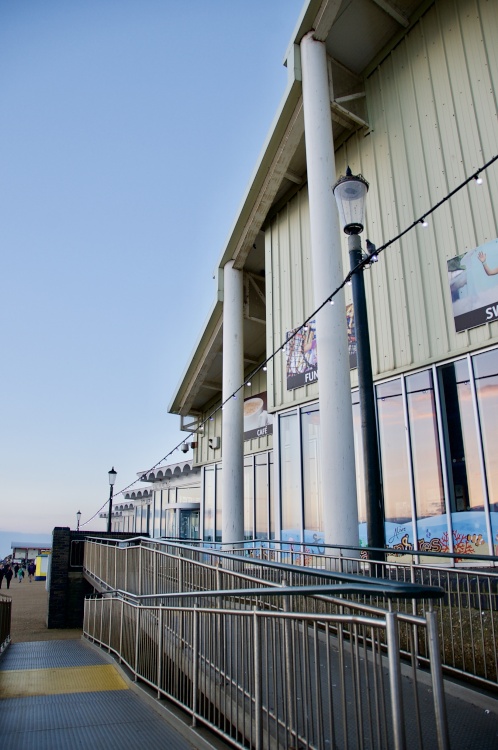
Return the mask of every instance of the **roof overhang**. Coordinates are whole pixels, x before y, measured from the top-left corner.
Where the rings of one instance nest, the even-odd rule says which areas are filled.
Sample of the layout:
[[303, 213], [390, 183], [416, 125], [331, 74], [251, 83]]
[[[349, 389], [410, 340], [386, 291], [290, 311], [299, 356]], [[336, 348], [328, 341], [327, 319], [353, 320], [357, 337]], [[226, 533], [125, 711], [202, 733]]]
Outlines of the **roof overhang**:
[[[287, 50], [284, 63], [288, 69], [288, 84], [256, 165], [244, 198], [218, 263], [218, 292], [217, 299], [169, 407], [169, 413], [198, 416], [213, 400], [221, 398], [222, 384], [222, 366], [223, 266], [232, 259], [235, 267], [251, 273], [260, 273], [264, 255], [262, 229], [270, 215], [306, 182], [306, 161], [299, 43], [308, 32], [326, 43], [333, 86], [331, 100], [334, 140], [337, 147], [358, 130], [369, 133], [364, 86], [367, 77], [435, 0], [309, 0], [304, 6]], [[244, 355], [248, 366], [266, 358], [264, 329], [246, 322], [244, 326]]]

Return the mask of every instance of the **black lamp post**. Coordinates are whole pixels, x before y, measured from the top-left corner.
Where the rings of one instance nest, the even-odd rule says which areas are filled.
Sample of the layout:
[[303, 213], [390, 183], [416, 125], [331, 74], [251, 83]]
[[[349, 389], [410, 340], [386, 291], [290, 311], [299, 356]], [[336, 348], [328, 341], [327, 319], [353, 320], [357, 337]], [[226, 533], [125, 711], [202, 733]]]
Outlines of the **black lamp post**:
[[108, 521], [107, 528], [107, 533], [111, 533], [112, 508], [113, 491], [113, 487], [116, 479], [117, 473], [113, 466], [112, 469], [108, 472], [110, 488], [109, 501]]
[[[365, 488], [367, 524], [367, 543], [369, 547], [381, 548], [385, 546], [382, 487], [381, 480], [374, 393], [366, 302], [363, 273], [365, 264], [358, 267], [367, 258], [372, 262], [377, 261], [375, 246], [367, 257], [362, 254], [360, 235], [364, 228], [364, 208], [369, 185], [362, 175], [353, 176], [348, 166], [346, 175], [338, 180], [333, 189], [336, 200], [343, 229], [348, 236], [348, 241], [357, 348], [357, 363], [362, 440], [364, 460]], [[372, 554], [372, 559], [378, 559], [379, 555]]]
[[80, 526], [81, 512], [82, 511], [78, 511], [76, 515], [77, 517], [77, 530], [79, 533]]

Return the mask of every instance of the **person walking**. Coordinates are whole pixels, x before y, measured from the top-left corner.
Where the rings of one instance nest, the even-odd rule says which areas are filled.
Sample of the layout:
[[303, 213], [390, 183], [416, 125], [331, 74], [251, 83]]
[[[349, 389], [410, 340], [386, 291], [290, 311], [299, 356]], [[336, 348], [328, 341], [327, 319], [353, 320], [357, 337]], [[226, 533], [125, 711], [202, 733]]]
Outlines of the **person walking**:
[[11, 567], [7, 565], [4, 575], [6, 580], [7, 588], [8, 589], [10, 589], [10, 583], [13, 576], [13, 571]]
[[24, 570], [20, 565], [18, 568], [17, 575], [19, 583], [21, 583], [23, 580], [25, 573], [24, 575]]
[[33, 580], [36, 569], [35, 564], [31, 561], [28, 566], [28, 576], [29, 582], [32, 582]]
[[0, 564], [0, 589], [1, 589], [4, 577], [5, 571], [4, 565], [2, 564]]

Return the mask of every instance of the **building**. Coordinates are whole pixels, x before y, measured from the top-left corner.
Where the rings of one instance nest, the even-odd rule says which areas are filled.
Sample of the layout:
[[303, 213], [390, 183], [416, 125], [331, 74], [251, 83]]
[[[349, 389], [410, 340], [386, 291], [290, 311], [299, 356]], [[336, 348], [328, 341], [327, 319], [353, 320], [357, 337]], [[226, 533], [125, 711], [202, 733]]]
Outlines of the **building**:
[[498, 84], [498, 4], [487, 0], [308, 0], [285, 53], [289, 83], [220, 260], [217, 296], [169, 409], [195, 437], [194, 464], [200, 470], [202, 494], [201, 536], [205, 541], [231, 542], [254, 538], [304, 542], [308, 545], [366, 543], [366, 513], [355, 346], [355, 319], [350, 288], [344, 282], [349, 270], [346, 235], [340, 229], [332, 187], [348, 166], [369, 181], [364, 237], [379, 247], [389, 244], [369, 270], [364, 270], [382, 479], [386, 542], [390, 547], [498, 554], [498, 458], [495, 448], [498, 418], [498, 161], [480, 170], [498, 154], [497, 96]]
[[[112, 532], [129, 532], [158, 538], [163, 537], [182, 539], [199, 539], [201, 484], [201, 467], [193, 467], [191, 460], [178, 463], [159, 466], [146, 472], [140, 471], [138, 475], [141, 481], [151, 484], [147, 487], [131, 488], [124, 493], [123, 501], [113, 506], [112, 517]], [[106, 518], [108, 513], [102, 513], [99, 517]]]

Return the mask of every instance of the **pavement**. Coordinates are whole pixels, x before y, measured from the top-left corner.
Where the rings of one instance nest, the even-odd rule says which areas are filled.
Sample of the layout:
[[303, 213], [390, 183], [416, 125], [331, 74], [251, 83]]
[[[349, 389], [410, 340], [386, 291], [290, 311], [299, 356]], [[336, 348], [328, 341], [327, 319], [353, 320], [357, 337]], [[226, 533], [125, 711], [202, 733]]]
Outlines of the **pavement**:
[[187, 725], [181, 728], [168, 721], [135, 691], [119, 669], [93, 647], [82, 640], [57, 640], [45, 642], [41, 641], [11, 644], [0, 660], [0, 746], [14, 750], [64, 750], [76, 748], [99, 750], [118, 750], [141, 747], [165, 747], [169, 750], [208, 748], [209, 744], [194, 737], [192, 742], [186, 737], [193, 732]]
[[0, 747], [15, 750], [122, 750], [140, 747], [163, 747], [169, 750], [209, 750], [226, 746], [204, 729], [192, 730], [186, 716], [173, 707], [169, 709], [149, 691], [140, 687], [104, 652], [82, 638], [82, 629], [47, 629], [46, 622], [48, 597], [44, 581], [29, 582], [25, 577], [22, 583], [12, 580], [9, 591], [3, 584], [0, 594], [12, 598], [11, 643], [0, 657]]
[[[45, 625], [47, 598], [44, 581], [30, 583], [25, 580], [21, 584], [13, 582], [9, 591], [2, 587], [0, 594], [12, 596], [12, 643], [0, 657], [0, 747], [12, 750], [115, 750], [125, 750], [139, 746], [165, 747], [169, 750], [197, 748], [201, 750], [228, 747], [220, 739], [203, 729], [191, 729], [188, 717], [166, 701], [158, 701], [155, 692], [139, 687], [107, 653], [83, 639], [81, 630], [48, 630]], [[498, 746], [498, 697], [447, 680], [445, 687], [451, 750], [496, 750]], [[420, 696], [431, 702], [431, 685], [429, 679]], [[408, 734], [408, 747], [417, 746], [416, 738]], [[438, 745], [434, 736], [434, 749]]]

